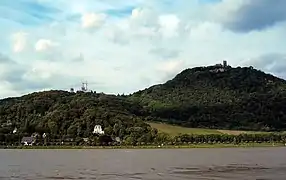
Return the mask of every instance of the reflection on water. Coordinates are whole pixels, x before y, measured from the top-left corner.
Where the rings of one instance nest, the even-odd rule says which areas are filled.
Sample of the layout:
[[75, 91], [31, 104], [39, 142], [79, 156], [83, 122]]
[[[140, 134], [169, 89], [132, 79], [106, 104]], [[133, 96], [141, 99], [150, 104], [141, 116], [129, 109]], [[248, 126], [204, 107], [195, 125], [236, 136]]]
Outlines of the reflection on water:
[[239, 180], [243, 179], [248, 180], [286, 180], [286, 148], [256, 148], [254, 149], [180, 149], [174, 150], [170, 149], [144, 150], [0, 150], [0, 180], [21, 180], [19, 179], [34, 180], [48, 179], [52, 180], [63, 179], [68, 180], [89, 179], [93, 179], [102, 180], [100, 179], [120, 180], [133, 179], [156, 180], [160, 179], [168, 180], [203, 179], [218, 180], [235, 179]]

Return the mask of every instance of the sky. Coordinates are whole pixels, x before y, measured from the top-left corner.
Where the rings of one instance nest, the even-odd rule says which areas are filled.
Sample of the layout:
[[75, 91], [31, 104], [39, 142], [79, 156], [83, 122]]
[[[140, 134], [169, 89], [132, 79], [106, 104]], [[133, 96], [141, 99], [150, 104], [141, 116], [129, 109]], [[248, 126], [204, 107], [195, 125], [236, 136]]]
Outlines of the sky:
[[286, 79], [286, 0], [257, 0], [98, 0], [0, 0], [0, 98], [18, 96], [36, 91], [41, 91], [54, 89], [67, 90], [71, 88], [80, 89], [82, 81], [87, 81], [89, 89], [99, 92], [119, 94], [128, 94], [171, 79], [183, 70], [187, 68], [217, 64], [226, 59], [231, 66], [250, 66]]

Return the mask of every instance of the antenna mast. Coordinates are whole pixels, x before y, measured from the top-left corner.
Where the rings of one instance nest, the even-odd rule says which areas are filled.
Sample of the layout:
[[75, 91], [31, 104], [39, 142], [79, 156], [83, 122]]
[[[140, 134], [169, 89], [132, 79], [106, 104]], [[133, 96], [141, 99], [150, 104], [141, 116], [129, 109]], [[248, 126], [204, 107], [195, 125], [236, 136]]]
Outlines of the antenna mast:
[[81, 89], [84, 93], [85, 92], [88, 90], [88, 85], [87, 80], [86, 82], [82, 82], [82, 86]]

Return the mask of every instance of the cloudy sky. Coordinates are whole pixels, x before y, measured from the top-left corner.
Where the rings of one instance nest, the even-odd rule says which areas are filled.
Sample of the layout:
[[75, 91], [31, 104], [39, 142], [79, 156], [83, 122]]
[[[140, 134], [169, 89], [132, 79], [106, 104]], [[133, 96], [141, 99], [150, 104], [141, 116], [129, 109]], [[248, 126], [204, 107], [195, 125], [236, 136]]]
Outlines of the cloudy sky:
[[157, 83], [164, 82], [186, 68], [220, 63], [224, 58], [233, 66], [246, 66], [250, 65], [281, 77], [286, 78], [286, 0], [280, 0], [13, 0], [0, 0], [0, 98], [11, 96], [16, 96], [35, 91], [54, 89], [69, 90], [70, 86], [79, 89], [82, 81], [89, 81], [89, 88], [99, 92], [114, 93], [130, 93]]

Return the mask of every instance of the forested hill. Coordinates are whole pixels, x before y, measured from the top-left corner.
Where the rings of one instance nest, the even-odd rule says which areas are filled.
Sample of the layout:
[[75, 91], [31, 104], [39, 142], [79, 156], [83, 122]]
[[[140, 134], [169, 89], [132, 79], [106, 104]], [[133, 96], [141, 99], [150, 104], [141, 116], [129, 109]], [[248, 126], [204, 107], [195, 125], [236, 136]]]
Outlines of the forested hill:
[[123, 139], [132, 142], [149, 142], [156, 137], [156, 131], [149, 126], [145, 121], [161, 121], [191, 127], [197, 127], [227, 129], [260, 130], [286, 130], [286, 84], [284, 80], [251, 68], [237, 68], [218, 66], [211, 66], [207, 67], [199, 67], [185, 70], [164, 84], [154, 86], [127, 96], [118, 96], [92, 92], [80, 92], [74, 93], [63, 91], [50, 91], [33, 93], [20, 97], [0, 100], [0, 139], [3, 134], [11, 133], [16, 127], [19, 133], [29, 135], [35, 132], [42, 133], [47, 132], [56, 138], [71, 137], [87, 137], [92, 136], [92, 132], [95, 125], [101, 125], [106, 135]]
[[87, 92], [86, 93], [82, 92], [72, 93], [64, 91], [48, 91], [44, 92], [34, 93], [17, 98], [9, 98], [0, 101], [0, 141], [2, 136], [5, 134], [10, 134], [16, 128], [18, 129], [17, 133], [19, 134], [28, 136], [36, 132], [40, 134], [46, 133], [50, 134], [50, 138], [61, 139], [80, 137], [91, 137], [95, 125], [101, 125], [104, 130], [106, 135], [114, 137], [119, 137], [128, 141], [138, 141], [149, 142], [155, 135], [151, 127], [142, 121], [140, 115], [142, 108], [123, 97], [112, 95], [106, 95], [101, 93]]
[[184, 70], [173, 79], [168, 81], [164, 84], [153, 86], [142, 91], [137, 92], [130, 96], [129, 98], [145, 107], [143, 108], [150, 113], [148, 118], [191, 127], [200, 127], [230, 129], [259, 130], [275, 130], [286, 129], [286, 84], [285, 80], [278, 78], [274, 76], [252, 68], [253, 67], [233, 68], [229, 66], [210, 66], [208, 67], [198, 67]]

